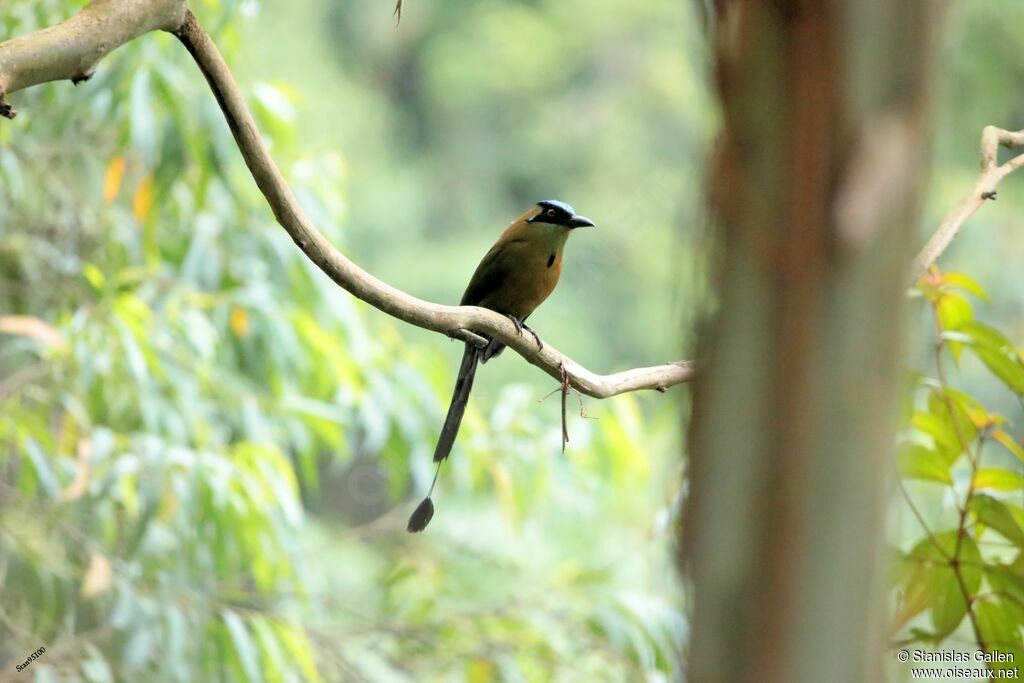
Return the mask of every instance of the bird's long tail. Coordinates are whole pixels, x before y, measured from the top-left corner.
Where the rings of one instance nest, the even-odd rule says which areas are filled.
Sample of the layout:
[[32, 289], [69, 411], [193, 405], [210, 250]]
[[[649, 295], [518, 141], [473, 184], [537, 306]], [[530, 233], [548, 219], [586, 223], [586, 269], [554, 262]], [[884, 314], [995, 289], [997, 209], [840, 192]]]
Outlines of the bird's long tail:
[[474, 346], [467, 344], [460, 367], [449, 409], [436, 446], [433, 458], [434, 462], [440, 462], [448, 457], [458, 432], [468, 401], [472, 387], [479, 358], [479, 350]]
[[458, 375], [447, 415], [436, 446], [433, 459], [437, 466], [434, 477], [427, 495], [411, 516], [408, 523], [407, 530], [412, 533], [420, 532], [426, 527], [433, 515], [432, 494], [442, 462], [449, 456], [461, 423], [472, 387], [481, 351], [474, 346], [467, 344]]

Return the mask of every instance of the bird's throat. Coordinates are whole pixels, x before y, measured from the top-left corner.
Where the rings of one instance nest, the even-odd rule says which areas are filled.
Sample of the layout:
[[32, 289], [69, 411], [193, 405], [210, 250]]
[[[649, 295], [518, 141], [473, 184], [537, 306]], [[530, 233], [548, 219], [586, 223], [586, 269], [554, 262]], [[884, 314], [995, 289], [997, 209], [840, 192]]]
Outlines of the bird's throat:
[[534, 225], [538, 240], [541, 245], [551, 253], [560, 255], [569, 236], [570, 230], [563, 226], [540, 223]]

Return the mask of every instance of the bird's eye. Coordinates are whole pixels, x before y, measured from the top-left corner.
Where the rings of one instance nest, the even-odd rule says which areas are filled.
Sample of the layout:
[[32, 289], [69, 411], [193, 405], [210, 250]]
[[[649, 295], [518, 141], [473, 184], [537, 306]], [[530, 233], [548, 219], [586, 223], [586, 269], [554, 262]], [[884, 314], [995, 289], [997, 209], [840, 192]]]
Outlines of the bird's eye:
[[557, 213], [555, 209], [549, 209], [546, 214], [550, 217], [555, 217]]

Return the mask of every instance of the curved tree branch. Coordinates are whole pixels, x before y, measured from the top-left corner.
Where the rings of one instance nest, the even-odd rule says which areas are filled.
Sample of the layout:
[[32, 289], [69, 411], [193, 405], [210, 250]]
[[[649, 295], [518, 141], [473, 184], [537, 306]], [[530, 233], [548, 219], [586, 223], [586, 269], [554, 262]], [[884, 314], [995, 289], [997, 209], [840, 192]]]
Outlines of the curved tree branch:
[[982, 132], [980, 148], [981, 166], [979, 177], [969, 193], [945, 216], [934, 234], [915, 259], [913, 265], [913, 275], [915, 279], [924, 274], [935, 262], [952, 242], [965, 222], [979, 209], [986, 200], [994, 200], [996, 196], [996, 187], [1001, 180], [1024, 165], [1024, 154], [1020, 154], [1000, 165], [997, 160], [999, 146], [1014, 149], [1024, 147], [1024, 130], [1015, 132], [1008, 131], [992, 126], [986, 126]]
[[591, 397], [604, 398], [641, 389], [663, 390], [694, 378], [694, 363], [681, 361], [605, 375], [594, 374], [547, 344], [539, 351], [531, 337], [520, 335], [508, 318], [483, 308], [442, 306], [415, 298], [373, 277], [339, 252], [315, 227], [302, 210], [269, 153], [231, 73], [213, 42], [185, 6], [184, 0], [93, 0], [81, 13], [60, 25], [0, 44], [0, 114], [3, 106], [2, 95], [47, 81], [88, 77], [98, 60], [119, 45], [152, 29], [171, 30], [189, 51], [206, 78], [224, 114], [246, 163], [279, 223], [302, 250], [329, 277], [353, 295], [399, 320], [472, 343], [479, 343], [481, 333], [496, 338], [560, 382], [567, 377], [570, 386]]
[[77, 14], [58, 25], [0, 43], [0, 115], [13, 119], [16, 113], [6, 101], [5, 96], [38, 84], [60, 80], [70, 80], [76, 84], [91, 77], [98, 62], [116, 48], [148, 32], [155, 30], [174, 30], [182, 24], [187, 11], [186, 0], [94, 0]]

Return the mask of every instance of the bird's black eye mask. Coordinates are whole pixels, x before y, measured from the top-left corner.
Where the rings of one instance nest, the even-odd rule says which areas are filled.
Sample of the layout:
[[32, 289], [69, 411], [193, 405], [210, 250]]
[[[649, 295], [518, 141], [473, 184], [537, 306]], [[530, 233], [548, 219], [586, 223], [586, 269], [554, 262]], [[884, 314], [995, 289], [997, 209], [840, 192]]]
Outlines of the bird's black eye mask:
[[543, 201], [538, 203], [541, 210], [538, 214], [529, 220], [529, 222], [544, 223], [568, 226], [568, 222], [573, 218], [575, 214], [573, 208], [562, 202], [550, 201]]
[[575, 214], [574, 209], [566, 203], [554, 200], [545, 200], [537, 203], [541, 211], [527, 222], [540, 223], [564, 226], [570, 229], [585, 227], [592, 227], [596, 225], [588, 218]]

